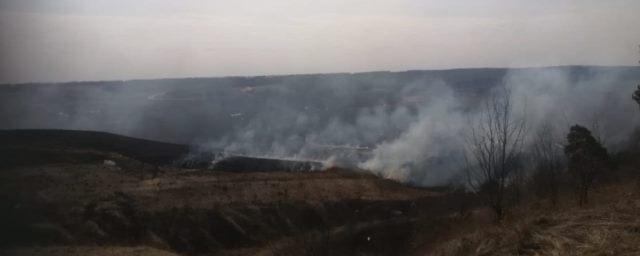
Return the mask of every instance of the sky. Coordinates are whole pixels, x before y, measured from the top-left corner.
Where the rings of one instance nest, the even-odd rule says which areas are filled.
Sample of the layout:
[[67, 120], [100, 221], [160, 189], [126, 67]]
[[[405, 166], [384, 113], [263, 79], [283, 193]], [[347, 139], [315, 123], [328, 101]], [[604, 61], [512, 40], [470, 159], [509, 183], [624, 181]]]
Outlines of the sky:
[[637, 49], [640, 42], [640, 0], [484, 0], [322, 0], [236, 0], [232, 1], [156, 0], [0, 0], [0, 83], [49, 82], [188, 77], [234, 76], [319, 73], [483, 67], [513, 67], [569, 65], [636, 65], [640, 56]]

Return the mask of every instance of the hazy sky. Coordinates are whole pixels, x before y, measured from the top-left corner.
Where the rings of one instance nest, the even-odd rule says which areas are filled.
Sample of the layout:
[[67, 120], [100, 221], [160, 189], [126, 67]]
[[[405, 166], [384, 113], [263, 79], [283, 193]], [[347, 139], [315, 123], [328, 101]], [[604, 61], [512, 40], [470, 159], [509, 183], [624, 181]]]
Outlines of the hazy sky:
[[39, 81], [105, 80], [143, 78], [310, 73], [474, 67], [504, 67], [579, 64], [618, 65], [635, 65], [640, 57], [637, 46], [640, 42], [640, 0], [445, 0], [270, 0], [199, 1], [193, 0], [0, 0], [0, 83]]

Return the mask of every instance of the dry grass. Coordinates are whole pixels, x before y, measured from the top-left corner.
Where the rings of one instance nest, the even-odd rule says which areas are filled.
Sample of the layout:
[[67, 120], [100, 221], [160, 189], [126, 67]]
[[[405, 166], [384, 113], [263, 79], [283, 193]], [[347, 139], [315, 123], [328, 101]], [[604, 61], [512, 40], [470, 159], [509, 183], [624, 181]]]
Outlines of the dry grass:
[[[428, 190], [407, 187], [393, 181], [385, 180], [363, 173], [352, 173], [338, 170], [311, 172], [236, 173], [188, 170], [175, 170], [164, 168], [156, 175], [138, 175], [143, 172], [136, 169], [128, 170], [120, 166], [110, 166], [99, 164], [54, 164], [14, 168], [0, 172], [0, 196], [15, 197], [16, 194], [36, 200], [54, 203], [66, 202], [72, 204], [83, 204], [101, 196], [121, 191], [135, 197], [140, 205], [146, 210], [160, 210], [187, 205], [194, 208], [214, 208], [232, 204], [265, 204], [283, 202], [336, 202], [346, 200], [412, 200], [424, 197], [437, 196], [443, 194]], [[111, 156], [118, 163], [124, 162], [128, 158]]]
[[[154, 174], [150, 171], [129, 168], [121, 163], [134, 160], [121, 156], [107, 155], [97, 163], [60, 163], [17, 167], [0, 171], [0, 198], [5, 198], [0, 207], [11, 210], [3, 212], [1, 236], [8, 234], [23, 234], [7, 240], [0, 239], [0, 246], [67, 246], [57, 247], [25, 248], [13, 251], [8, 255], [154, 255], [134, 252], [109, 253], [117, 248], [112, 245], [136, 245], [157, 246], [181, 253], [217, 253], [221, 255], [253, 255], [282, 238], [291, 237], [294, 243], [303, 243], [305, 250], [311, 242], [298, 238], [324, 226], [338, 227], [350, 223], [355, 224], [390, 218], [404, 218], [405, 214], [419, 210], [411, 204], [435, 201], [446, 193], [410, 187], [368, 174], [334, 169], [320, 172], [294, 172], [238, 173], [191, 170], [162, 167]], [[103, 250], [71, 246], [101, 245]], [[106, 159], [116, 162], [115, 166], [101, 163]]]
[[41, 247], [29, 248], [15, 249], [3, 251], [0, 251], [0, 255], [15, 256], [31, 256], [48, 255], [55, 256], [82, 256], [86, 255], [101, 256], [115, 256], [124, 255], [147, 256], [177, 256], [177, 254], [149, 247], [122, 247], [112, 246], [108, 247], [86, 246], [77, 246], [73, 247]]
[[[537, 204], [527, 205], [514, 210], [509, 218], [499, 225], [488, 226], [463, 236], [455, 238], [442, 244], [427, 255], [640, 255], [640, 191], [635, 184], [622, 184], [610, 185], [601, 188], [592, 195], [592, 201], [590, 205], [584, 208], [568, 206], [553, 210], [543, 209]], [[566, 201], [567, 204], [573, 204], [573, 201]]]

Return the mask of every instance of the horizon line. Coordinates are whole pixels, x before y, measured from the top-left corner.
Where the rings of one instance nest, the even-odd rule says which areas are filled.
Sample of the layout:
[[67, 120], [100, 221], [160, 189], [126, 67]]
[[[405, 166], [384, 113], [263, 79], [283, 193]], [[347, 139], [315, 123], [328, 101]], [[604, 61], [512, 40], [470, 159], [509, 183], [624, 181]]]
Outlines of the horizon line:
[[0, 86], [40, 85], [65, 84], [88, 83], [138, 82], [142, 81], [165, 80], [177, 80], [200, 79], [218, 79], [241, 78], [247, 78], [268, 77], [272, 78], [292, 76], [306, 76], [329, 75], [351, 75], [375, 73], [393, 73], [416, 72], [441, 71], [469, 70], [490, 69], [502, 69], [507, 70], [530, 69], [557, 68], [587, 67], [606, 68], [640, 68], [638, 65], [601, 65], [579, 64], [569, 64], [565, 65], [549, 65], [514, 67], [472, 67], [450, 68], [420, 69], [392, 70], [377, 70], [367, 71], [345, 72], [329, 72], [307, 73], [293, 73], [271, 74], [239, 75], [202, 76], [167, 77], [143, 78], [121, 79], [87, 80], [74, 80], [62, 81], [40, 82], [27, 82], [5, 83], [0, 83]]

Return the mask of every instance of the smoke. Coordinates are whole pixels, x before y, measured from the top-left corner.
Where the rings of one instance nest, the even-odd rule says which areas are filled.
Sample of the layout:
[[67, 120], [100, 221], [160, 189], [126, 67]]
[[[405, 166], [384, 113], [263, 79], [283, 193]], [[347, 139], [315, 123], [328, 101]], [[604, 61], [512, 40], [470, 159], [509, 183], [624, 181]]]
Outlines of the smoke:
[[472, 69], [464, 70], [388, 72], [291, 76], [219, 78], [102, 82], [68, 84], [0, 86], [0, 128], [51, 128], [107, 131], [142, 138], [196, 145], [198, 149], [221, 154], [319, 161], [328, 166], [335, 165], [368, 170], [381, 176], [419, 185], [437, 185], [456, 179], [462, 166], [466, 132], [472, 119], [478, 114], [479, 104], [495, 86], [511, 87], [515, 115], [526, 120], [530, 135], [546, 123], [552, 124], [558, 137], [563, 137], [570, 126], [577, 123], [589, 127], [613, 150], [621, 148], [639, 121], [637, 105], [629, 98], [640, 76], [639, 68], [560, 67], [521, 69]]
[[625, 142], [629, 135], [638, 125], [638, 111], [636, 103], [629, 98], [634, 89], [632, 80], [626, 83], [621, 81], [628, 74], [623, 70], [600, 68], [588, 69], [583, 74], [576, 76], [562, 69], [545, 68], [547, 69], [516, 70], [509, 73], [505, 78], [505, 83], [513, 88], [514, 102], [518, 103], [521, 108], [526, 108], [527, 120], [529, 129], [536, 130], [546, 123], [553, 125], [565, 135], [571, 125], [578, 124], [586, 126], [613, 150], [619, 149]]
[[[378, 144], [370, 158], [359, 164], [360, 168], [374, 171], [385, 177], [403, 181], [408, 181], [420, 184], [441, 182], [450, 177], [453, 173], [429, 162], [438, 159], [452, 160], [451, 153], [460, 149], [462, 132], [465, 126], [465, 122], [459, 100], [457, 100], [452, 89], [441, 83], [437, 83], [429, 87], [423, 92], [427, 98], [425, 103], [418, 113], [418, 121], [414, 123], [396, 139]], [[452, 161], [451, 166], [456, 166]]]
[[[631, 133], [639, 124], [637, 105], [630, 98], [634, 83], [625, 83], [623, 77], [629, 75], [628, 70], [601, 68], [578, 70], [562, 68], [543, 68], [510, 70], [499, 85], [511, 89], [514, 119], [525, 120], [528, 132], [533, 133], [546, 124], [550, 125], [562, 138], [572, 124], [582, 124], [590, 128], [611, 150], [615, 151], [624, 147]], [[464, 137], [471, 125], [468, 120], [472, 120], [479, 114], [477, 105], [469, 102], [463, 103], [461, 99], [452, 96], [451, 90], [446, 88], [436, 91], [437, 98], [431, 100], [421, 112], [419, 120], [403, 133], [395, 140], [379, 144], [374, 151], [374, 155], [358, 166], [362, 168], [372, 170], [386, 177], [424, 185], [441, 184], [457, 177], [462, 167], [463, 159]], [[531, 144], [533, 137], [527, 136], [525, 145]], [[441, 159], [440, 164], [428, 161], [431, 159]]]

